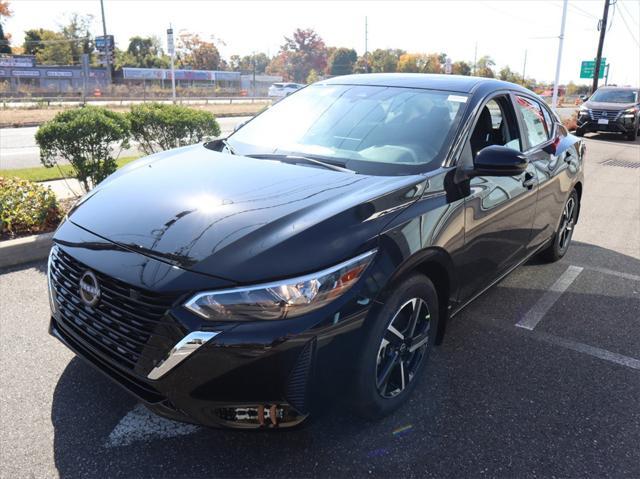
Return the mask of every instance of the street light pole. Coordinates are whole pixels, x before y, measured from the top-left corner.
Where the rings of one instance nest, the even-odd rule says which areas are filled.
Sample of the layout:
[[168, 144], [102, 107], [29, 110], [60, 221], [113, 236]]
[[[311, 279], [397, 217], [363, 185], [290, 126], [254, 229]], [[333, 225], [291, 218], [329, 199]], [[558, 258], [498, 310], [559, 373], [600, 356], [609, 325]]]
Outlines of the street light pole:
[[368, 49], [368, 19], [366, 15], [365, 18], [365, 51], [364, 55], [365, 65], [365, 73], [369, 73]]
[[564, 0], [563, 5], [563, 9], [561, 25], [561, 29], [559, 37], [559, 43], [556, 69], [552, 100], [552, 104], [551, 106], [555, 109], [557, 105], [559, 80], [560, 74], [561, 63], [563, 44], [567, 10], [568, 0]]
[[105, 41], [105, 48], [104, 52], [105, 56], [105, 62], [107, 73], [107, 83], [110, 88], [112, 80], [112, 78], [110, 52], [109, 41], [108, 43], [106, 24], [105, 20], [104, 5], [103, 0], [100, 0], [102, 21], [104, 41]]
[[176, 101], [175, 78], [174, 60], [175, 50], [173, 31], [172, 25], [170, 23], [170, 27], [167, 31], [167, 48], [170, 55], [171, 78], [172, 86], [172, 95], [173, 103], [177, 102]]

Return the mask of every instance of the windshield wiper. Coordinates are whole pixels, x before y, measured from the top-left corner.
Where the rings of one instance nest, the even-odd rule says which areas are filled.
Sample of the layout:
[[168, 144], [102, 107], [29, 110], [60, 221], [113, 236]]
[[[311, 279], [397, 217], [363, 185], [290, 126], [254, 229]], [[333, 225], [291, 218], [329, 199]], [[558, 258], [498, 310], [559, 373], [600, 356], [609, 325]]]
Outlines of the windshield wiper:
[[250, 154], [245, 156], [258, 159], [270, 159], [293, 164], [305, 164], [315, 166], [320, 166], [331, 170], [350, 173], [356, 173], [355, 171], [350, 169], [327, 162], [319, 160], [309, 156], [305, 156], [294, 154]]
[[230, 154], [235, 155], [237, 154], [226, 138], [220, 140], [221, 142], [226, 148]]

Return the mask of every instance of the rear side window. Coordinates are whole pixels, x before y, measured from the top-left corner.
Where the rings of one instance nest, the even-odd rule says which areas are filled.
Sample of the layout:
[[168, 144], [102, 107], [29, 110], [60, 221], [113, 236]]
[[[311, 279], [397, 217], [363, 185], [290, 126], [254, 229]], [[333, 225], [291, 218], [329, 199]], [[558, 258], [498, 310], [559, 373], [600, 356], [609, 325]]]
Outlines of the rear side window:
[[550, 134], [550, 128], [545, 118], [542, 107], [537, 102], [521, 96], [516, 96], [516, 104], [522, 116], [524, 123], [524, 136], [528, 139], [529, 147], [534, 147], [548, 141]]

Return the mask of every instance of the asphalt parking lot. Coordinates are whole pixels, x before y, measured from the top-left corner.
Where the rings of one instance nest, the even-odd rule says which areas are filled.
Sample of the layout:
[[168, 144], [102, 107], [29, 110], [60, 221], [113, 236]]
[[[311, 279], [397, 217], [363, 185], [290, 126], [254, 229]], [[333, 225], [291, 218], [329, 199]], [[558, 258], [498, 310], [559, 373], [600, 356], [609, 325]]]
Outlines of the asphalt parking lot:
[[640, 477], [640, 140], [633, 143], [604, 135], [589, 135], [581, 216], [570, 251], [562, 261], [548, 266], [533, 259], [452, 319], [444, 343], [432, 353], [431, 361], [410, 402], [395, 414], [378, 422], [366, 422], [353, 417], [336, 402], [300, 429], [249, 432], [212, 430], [170, 422], [151, 415], [120, 389], [47, 335], [48, 311], [44, 262], [0, 272], [0, 476], [5, 477], [307, 477], [311, 476], [468, 477]]

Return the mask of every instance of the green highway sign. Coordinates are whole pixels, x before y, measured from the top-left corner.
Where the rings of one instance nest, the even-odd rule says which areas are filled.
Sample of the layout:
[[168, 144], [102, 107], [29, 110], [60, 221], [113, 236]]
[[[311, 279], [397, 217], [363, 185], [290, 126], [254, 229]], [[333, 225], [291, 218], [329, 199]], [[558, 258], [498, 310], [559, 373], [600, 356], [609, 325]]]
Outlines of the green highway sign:
[[[594, 75], [595, 65], [595, 61], [582, 61], [581, 66], [580, 74], [580, 78], [587, 78], [592, 79]], [[601, 58], [601, 61], [598, 79], [602, 79], [604, 76], [605, 67], [606, 63], [606, 58]]]

